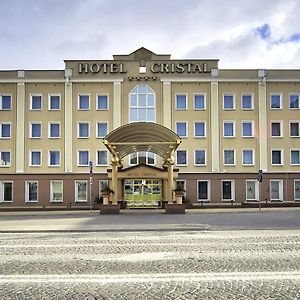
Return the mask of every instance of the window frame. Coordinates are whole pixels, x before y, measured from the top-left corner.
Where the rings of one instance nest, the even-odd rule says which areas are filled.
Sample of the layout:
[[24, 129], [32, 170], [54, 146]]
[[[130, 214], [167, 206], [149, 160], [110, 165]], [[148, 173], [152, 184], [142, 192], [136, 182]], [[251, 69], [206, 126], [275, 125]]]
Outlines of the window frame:
[[[246, 93], [241, 93], [241, 109], [244, 111], [250, 111], [254, 110], [254, 95], [253, 93], [249, 93], [245, 92]], [[251, 96], [251, 108], [244, 108], [243, 105], [243, 96]]]
[[[14, 185], [12, 180], [1, 180], [0, 183], [0, 203], [13, 203], [13, 193], [14, 189], [13, 185]], [[5, 200], [4, 197], [5, 190], [4, 185], [8, 183], [9, 184], [11, 184], [11, 200]]]
[[[245, 201], [248, 202], [258, 202], [259, 200], [259, 182], [255, 179], [246, 179], [245, 182]], [[248, 189], [247, 184], [249, 182], [254, 182], [255, 186], [255, 198], [250, 199], [250, 198], [246, 197], [248, 196], [247, 193]]]
[[[0, 139], [3, 140], [7, 140], [12, 138], [12, 127], [11, 122], [5, 122], [7, 121], [2, 122], [1, 120], [0, 125]], [[2, 126], [4, 125], [9, 125], [9, 137], [3, 137], [2, 134]]]
[[[60, 111], [61, 109], [61, 95], [58, 93], [49, 93], [48, 96], [48, 110], [51, 111]], [[54, 108], [53, 110], [51, 107], [51, 98], [52, 96], [59, 97], [59, 108]]]
[[[194, 149], [194, 166], [200, 167], [204, 167], [207, 166], [207, 150], [205, 149]], [[196, 161], [196, 152], [198, 151], [203, 151], [205, 155], [205, 160], [204, 164], [197, 164]]]
[[[96, 138], [99, 139], [103, 139], [109, 132], [109, 123], [106, 121], [97, 121], [96, 124]], [[99, 136], [98, 125], [99, 124], [106, 124], [106, 135], [102, 136]]]
[[[283, 166], [284, 164], [284, 149], [280, 148], [272, 148], [271, 151], [271, 165], [274, 166]], [[279, 164], [274, 164], [273, 161], [273, 151], [280, 151], [281, 155], [280, 157], [281, 161], [281, 163]]]
[[[77, 152], [77, 167], [88, 167], [89, 165], [90, 157], [90, 153], [89, 149], [78, 149]], [[80, 162], [80, 152], [87, 152], [88, 155], [87, 160], [87, 164], [81, 165]]]
[[[42, 165], [42, 150], [40, 149], [30, 149], [29, 152], [29, 167], [41, 167]], [[33, 165], [32, 162], [32, 153], [34, 152], [39, 152], [40, 154], [40, 164], [38, 165]]]
[[[75, 180], [74, 185], [75, 183], [75, 203], [87, 203], [88, 199], [88, 195], [89, 189], [88, 181], [86, 180]], [[78, 197], [77, 183], [85, 183], [86, 185], [86, 199], [82, 200], [79, 200]]]
[[[31, 111], [41, 111], [43, 108], [43, 98], [42, 94], [36, 93], [31, 93], [30, 96], [30, 102], [29, 100], [30, 104], [29, 109]], [[33, 108], [33, 97], [40, 97], [41, 105], [40, 105], [41, 107], [37, 109], [35, 108]]]
[[[289, 109], [292, 110], [299, 110], [300, 108], [300, 93], [298, 92], [294, 92], [296, 93], [289, 93]], [[294, 108], [291, 107], [291, 96], [298, 96], [298, 107]]]
[[[228, 92], [224, 92], [226, 93], [223, 93], [223, 110], [226, 111], [232, 111], [236, 109], [236, 98], [235, 100], [236, 96], [235, 93]], [[225, 108], [225, 96], [232, 96], [233, 100], [231, 101], [233, 101], [232, 105], [234, 106], [231, 108]]]
[[[89, 139], [90, 137], [90, 122], [88, 121], [78, 121], [77, 124], [77, 138], [80, 139]], [[88, 136], [80, 136], [80, 125], [84, 125], [82, 124], [87, 124], [88, 126]]]
[[[283, 180], [281, 179], [270, 179], [269, 185], [270, 195], [270, 201], [273, 202], [271, 201], [283, 202]], [[272, 198], [272, 182], [279, 182], [279, 189], [278, 194], [279, 192], [279, 199], [276, 199]]]
[[[1, 93], [0, 96], [0, 111], [11, 111], [13, 109], [12, 106], [12, 94], [6, 93]], [[8, 109], [4, 109], [3, 106], [3, 96], [6, 97], [10, 97], [10, 108]]]
[[[194, 138], [201, 139], [205, 138], [207, 137], [206, 122], [207, 121], [203, 121], [197, 120], [198, 121], [194, 121]], [[198, 124], [199, 123], [203, 123], [204, 125], [204, 135], [202, 136], [196, 135], [196, 124]]]
[[[290, 148], [290, 165], [293, 166], [298, 166], [300, 165], [300, 148]], [[299, 163], [295, 164], [292, 163], [292, 151], [297, 151], [299, 152], [298, 155]]]
[[[236, 166], [236, 149], [228, 148], [224, 148], [223, 151], [223, 165], [226, 166], [230, 166], [228, 167], [232, 166]], [[225, 151], [233, 151], [234, 155], [234, 163], [232, 164], [225, 163]]]
[[[292, 138], [299, 138], [300, 136], [300, 121], [298, 120], [290, 120], [289, 123], [289, 137]], [[293, 123], [297, 123], [298, 125], [298, 134], [297, 136], [293, 135], [291, 135], [291, 124]]]
[[[11, 163], [12, 158], [11, 151], [10, 149], [0, 149], [0, 167], [3, 168], [8, 168], [12, 166], [12, 161]], [[9, 164], [3, 164], [1, 163], [2, 153], [9, 153], [10, 160]]]
[[[48, 123], [48, 138], [51, 139], [60, 139], [61, 137], [61, 123], [59, 122], [55, 122], [51, 121], [49, 122]], [[51, 136], [51, 125], [58, 125], [59, 127], [59, 136], [57, 137]]]
[[[96, 166], [102, 167], [107, 166], [108, 166], [108, 151], [104, 149], [97, 149], [96, 152]], [[106, 154], [106, 163], [104, 164], [99, 164], [98, 157], [98, 152], [105, 152]]]
[[[254, 138], [254, 121], [252, 120], [242, 120], [241, 127], [242, 134], [242, 138]], [[246, 135], [244, 135], [244, 124], [251, 124], [251, 134], [250, 136]]]
[[[177, 121], [175, 122], [176, 134], [182, 138], [188, 138], [188, 122], [186, 121]], [[178, 124], [185, 124], [185, 131], [186, 133], [185, 137], [184, 135], [180, 135], [178, 131], [178, 127], [177, 129]]]
[[[197, 201], [200, 202], [210, 202], [211, 200], [211, 180], [197, 180]], [[199, 182], [206, 182], [207, 184], [207, 199], [200, 199], [199, 196]]]
[[[294, 179], [294, 201], [296, 202], [300, 201], [300, 197], [298, 198], [296, 198], [296, 182], [299, 182], [299, 186], [300, 184], [300, 179]], [[300, 193], [299, 194], [300, 196]]]
[[[270, 110], [282, 110], [283, 108], [283, 94], [281, 93], [270, 93]], [[278, 108], [273, 108], [272, 105], [272, 98], [273, 94], [275, 96], [279, 96], [280, 98], [280, 107]]]
[[[223, 179], [225, 180], [221, 180], [221, 190], [222, 202], [231, 202], [231, 201], [235, 202], [235, 180], [233, 179]], [[223, 187], [223, 183], [225, 182], [231, 182], [231, 197], [230, 199], [226, 199], [224, 198]]]
[[[61, 151], [58, 149], [50, 149], [52, 150], [48, 150], [48, 167], [60, 167], [61, 165]], [[50, 152], [58, 152], [59, 154], [59, 164], [55, 165], [51, 165], [51, 157]]]
[[[194, 110], [197, 111], [205, 111], [207, 109], [206, 106], [206, 93], [193, 93], [193, 102]], [[203, 100], [204, 107], [202, 108], [196, 108], [196, 96], [203, 96], [204, 99]]]
[[[235, 120], [223, 120], [223, 138], [227, 139], [231, 139], [236, 137], [236, 129]], [[225, 124], [233, 124], [233, 135], [231, 136], [226, 136], [225, 133]]]
[[[63, 180], [50, 180], [50, 203], [63, 203], [64, 199], [64, 191], [63, 182], [64, 184]], [[61, 183], [62, 187], [62, 199], [58, 200], [54, 200], [53, 197], [53, 188], [52, 183], [56, 183], [57, 182]]]
[[[270, 121], [270, 134], [271, 138], [282, 138], [284, 137], [283, 132], [283, 121], [281, 120], [277, 120], [275, 121]], [[273, 136], [272, 124], [280, 124], [280, 136]]]
[[[28, 180], [26, 181], [25, 182], [25, 203], [38, 203], [39, 199], [39, 181], [37, 180]], [[35, 200], [30, 200], [29, 197], [29, 184], [32, 183], [36, 183], [37, 187], [37, 193], [36, 191], [37, 196], [37, 199]]]
[[[90, 93], [79, 93], [78, 96], [77, 110], [80, 111], [89, 111], [91, 106], [91, 98]], [[80, 97], [83, 96], [88, 96], [88, 108], [80, 108]]]
[[[99, 93], [101, 94], [96, 94], [96, 110], [99, 111], [108, 111], [109, 109], [109, 94], [107, 93]], [[98, 96], [105, 96], [106, 98], [106, 108], [104, 109], [98, 107]]]
[[[246, 167], [249, 167], [247, 166], [251, 167], [255, 166], [255, 150], [252, 148], [243, 148], [242, 151], [242, 165]], [[244, 151], [252, 151], [252, 164], [245, 164], [244, 161]]]
[[[188, 151], [185, 149], [178, 149], [180, 150], [176, 150], [176, 164], [177, 166], [181, 166], [185, 167], [183, 166], [188, 166]], [[186, 163], [184, 164], [185, 163], [181, 164], [181, 162], [179, 165], [178, 160], [178, 152], [185, 152]]]
[[[30, 122], [29, 129], [30, 136], [28, 137], [31, 139], [41, 139], [42, 137], [42, 122], [34, 121], [35, 122]], [[32, 130], [32, 125], [40, 125], [40, 136], [34, 137], [32, 135], [33, 131]]]
[[[188, 94], [186, 93], [175, 93], [175, 109], [178, 111], [184, 111], [188, 110]], [[179, 96], [185, 96], [185, 108], [179, 108], [178, 106], [177, 97]]]

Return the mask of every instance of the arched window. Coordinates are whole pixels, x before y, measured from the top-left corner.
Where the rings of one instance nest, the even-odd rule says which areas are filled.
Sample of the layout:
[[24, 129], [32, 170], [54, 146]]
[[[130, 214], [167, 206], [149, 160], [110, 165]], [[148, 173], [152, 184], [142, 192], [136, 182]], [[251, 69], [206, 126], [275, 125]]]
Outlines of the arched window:
[[139, 84], [130, 92], [129, 97], [129, 123], [136, 122], [156, 122], [155, 101], [156, 103], [155, 93], [148, 85], [144, 84]]

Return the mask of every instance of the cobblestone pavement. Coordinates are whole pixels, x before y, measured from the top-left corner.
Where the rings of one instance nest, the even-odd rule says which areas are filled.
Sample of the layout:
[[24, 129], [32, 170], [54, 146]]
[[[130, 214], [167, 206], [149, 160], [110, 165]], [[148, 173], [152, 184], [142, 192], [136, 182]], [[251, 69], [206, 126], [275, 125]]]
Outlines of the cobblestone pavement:
[[136, 232], [126, 232], [36, 233], [26, 233], [18, 234], [0, 233], [0, 299], [143, 299], [294, 299], [300, 299], [300, 230], [276, 231], [256, 230], [258, 231], [232, 231]]

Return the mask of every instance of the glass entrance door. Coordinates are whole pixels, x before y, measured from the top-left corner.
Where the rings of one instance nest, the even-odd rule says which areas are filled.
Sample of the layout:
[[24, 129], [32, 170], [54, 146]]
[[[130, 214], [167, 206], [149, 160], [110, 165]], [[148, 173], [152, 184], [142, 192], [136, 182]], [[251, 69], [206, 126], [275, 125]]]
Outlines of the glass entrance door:
[[124, 182], [124, 199], [127, 203], [127, 208], [156, 208], [161, 207], [161, 180], [145, 179], [125, 179]]

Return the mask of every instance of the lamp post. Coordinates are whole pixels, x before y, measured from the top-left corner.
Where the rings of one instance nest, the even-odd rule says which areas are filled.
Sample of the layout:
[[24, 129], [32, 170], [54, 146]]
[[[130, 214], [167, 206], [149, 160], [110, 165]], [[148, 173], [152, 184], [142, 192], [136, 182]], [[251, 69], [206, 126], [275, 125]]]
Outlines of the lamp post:
[[89, 189], [89, 194], [90, 210], [90, 214], [92, 211], [92, 179], [93, 169], [93, 165], [92, 161], [89, 161], [89, 169], [90, 179], [89, 177], [90, 181], [89, 179], [90, 184]]

